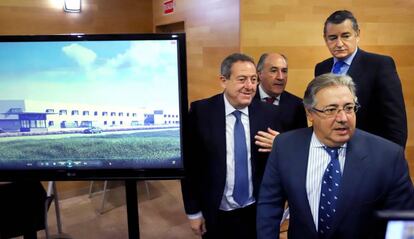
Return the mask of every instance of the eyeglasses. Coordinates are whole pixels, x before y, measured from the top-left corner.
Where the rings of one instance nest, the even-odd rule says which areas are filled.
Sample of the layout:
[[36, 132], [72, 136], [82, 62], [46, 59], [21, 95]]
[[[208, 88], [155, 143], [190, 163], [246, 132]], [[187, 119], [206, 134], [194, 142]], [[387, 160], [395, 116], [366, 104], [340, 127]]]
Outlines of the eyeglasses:
[[327, 116], [335, 116], [342, 110], [347, 114], [351, 114], [357, 112], [360, 107], [362, 107], [358, 104], [356, 103], [354, 104], [347, 104], [340, 108], [337, 106], [326, 106], [326, 107], [322, 109], [318, 109], [314, 107], [312, 107], [312, 110], [323, 114]]

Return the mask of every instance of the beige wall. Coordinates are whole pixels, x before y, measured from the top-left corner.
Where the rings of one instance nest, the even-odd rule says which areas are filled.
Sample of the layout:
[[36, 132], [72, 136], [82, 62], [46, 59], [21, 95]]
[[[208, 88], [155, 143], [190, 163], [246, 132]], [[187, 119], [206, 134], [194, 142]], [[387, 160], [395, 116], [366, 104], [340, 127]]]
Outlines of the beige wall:
[[241, 51], [253, 55], [257, 60], [262, 52], [275, 51], [285, 53], [289, 59], [289, 80], [287, 89], [301, 97], [307, 84], [312, 78], [315, 64], [330, 56], [322, 38], [324, 21], [334, 10], [347, 9], [353, 12], [359, 21], [361, 32], [361, 38], [360, 45], [362, 49], [392, 56], [396, 62], [398, 70], [402, 83], [407, 112], [409, 132], [406, 153], [410, 166], [411, 175], [414, 175], [414, 29], [413, 25], [414, 19], [414, 2], [410, 0], [365, 0], [347, 1], [301, 0], [297, 1], [241, 0]]
[[175, 0], [175, 13], [168, 15], [164, 15], [162, 7], [163, 0], [153, 0], [154, 20], [154, 26], [169, 24], [184, 21], [185, 29], [187, 40], [187, 56], [188, 80], [189, 102], [210, 96], [214, 94], [222, 91], [218, 78], [220, 63], [229, 54], [239, 51], [239, 0]]

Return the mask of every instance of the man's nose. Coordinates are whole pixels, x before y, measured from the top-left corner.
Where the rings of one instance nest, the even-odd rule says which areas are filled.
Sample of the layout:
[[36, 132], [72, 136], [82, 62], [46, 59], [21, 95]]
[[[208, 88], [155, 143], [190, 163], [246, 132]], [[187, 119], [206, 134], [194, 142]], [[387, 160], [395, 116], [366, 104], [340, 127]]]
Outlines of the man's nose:
[[344, 45], [342, 40], [339, 36], [336, 41], [336, 46], [340, 47]]
[[245, 83], [245, 87], [248, 88], [253, 88], [256, 84], [257, 83], [253, 83], [257, 81], [251, 78], [249, 78], [243, 83]]
[[336, 117], [336, 121], [339, 122], [346, 122], [348, 118], [347, 119], [347, 115], [346, 112], [342, 109], [340, 109], [338, 113], [337, 111]]
[[276, 78], [280, 80], [283, 80], [284, 78], [284, 76], [283, 78], [284, 74], [282, 70], [277, 70], [276, 74]]

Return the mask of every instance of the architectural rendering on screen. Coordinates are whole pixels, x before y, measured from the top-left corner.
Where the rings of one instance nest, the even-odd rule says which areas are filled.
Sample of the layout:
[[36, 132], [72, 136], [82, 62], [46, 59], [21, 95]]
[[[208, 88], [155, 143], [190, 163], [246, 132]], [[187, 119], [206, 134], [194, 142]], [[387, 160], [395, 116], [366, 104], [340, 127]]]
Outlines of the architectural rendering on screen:
[[179, 69], [177, 42], [173, 40], [125, 40], [121, 41], [98, 40], [94, 41], [1, 42], [0, 46], [0, 168], [40, 169], [55, 168], [84, 168], [88, 169], [101, 168], [182, 168], [180, 140]]

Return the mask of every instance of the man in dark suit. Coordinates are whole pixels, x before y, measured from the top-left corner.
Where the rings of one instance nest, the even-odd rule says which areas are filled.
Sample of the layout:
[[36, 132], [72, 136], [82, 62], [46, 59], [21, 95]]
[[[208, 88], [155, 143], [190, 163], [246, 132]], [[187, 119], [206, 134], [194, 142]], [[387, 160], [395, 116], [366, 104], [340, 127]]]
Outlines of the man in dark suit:
[[259, 85], [254, 99], [262, 100], [260, 101], [271, 103], [277, 106], [280, 112], [281, 130], [283, 132], [294, 129], [307, 127], [307, 121], [305, 111], [302, 103], [302, 99], [292, 94], [285, 90], [288, 78], [288, 64], [287, 59], [284, 55], [277, 53], [265, 53], [260, 58], [257, 65], [257, 69], [259, 78]]
[[316, 65], [315, 70], [315, 76], [330, 72], [341, 74], [347, 74], [351, 76], [355, 82], [357, 89], [358, 102], [362, 105], [358, 113], [357, 128], [367, 131], [390, 140], [404, 147], [407, 139], [407, 123], [405, 107], [400, 79], [397, 73], [395, 63], [391, 57], [366, 52], [358, 48], [358, 44], [360, 36], [360, 30], [356, 19], [351, 12], [344, 10], [335, 12], [326, 19], [324, 29], [324, 36], [325, 42], [333, 57], [326, 60]]
[[[258, 151], [258, 147], [254, 143], [254, 135], [260, 130], [264, 131], [269, 127], [279, 131], [277, 110], [272, 105], [257, 101], [252, 101], [255, 94], [258, 80], [255, 65], [251, 57], [236, 53], [229, 56], [222, 62], [220, 80], [225, 92], [209, 98], [193, 102], [190, 107], [188, 120], [187, 141], [191, 145], [187, 148], [185, 161], [186, 177], [182, 181], [182, 190], [185, 209], [189, 219], [191, 227], [195, 234], [201, 235], [205, 238], [252, 239], [256, 238], [256, 197], [268, 155]], [[239, 134], [241, 120], [243, 133]], [[244, 152], [240, 154], [239, 149], [244, 147]], [[244, 195], [242, 200], [240, 195]]]
[[355, 128], [358, 106], [353, 80], [348, 76], [328, 73], [317, 77], [309, 83], [304, 96], [304, 103], [308, 118], [313, 127], [290, 131], [277, 136], [267, 164], [260, 191], [257, 209], [257, 230], [259, 239], [278, 238], [279, 232], [279, 223], [282, 216], [285, 201], [289, 200], [290, 218], [288, 235], [290, 239], [360, 239], [370, 238], [375, 229], [375, 210], [397, 209], [396, 210], [414, 209], [414, 191], [402, 147], [392, 142], [364, 131]]
[[[260, 130], [255, 138], [261, 140], [256, 143], [262, 148], [259, 150], [270, 152], [273, 142], [271, 139], [271, 135], [277, 136], [280, 133], [295, 129], [307, 127], [307, 120], [305, 111], [303, 106], [302, 99], [292, 94], [285, 90], [288, 78], [288, 63], [287, 59], [283, 54], [275, 53], [265, 53], [260, 56], [257, 66], [258, 75], [259, 79], [259, 83], [255, 97], [258, 100], [276, 105], [279, 111], [280, 117], [281, 131], [277, 132], [269, 130], [266, 132]], [[286, 209], [285, 217], [288, 217], [288, 209]]]

